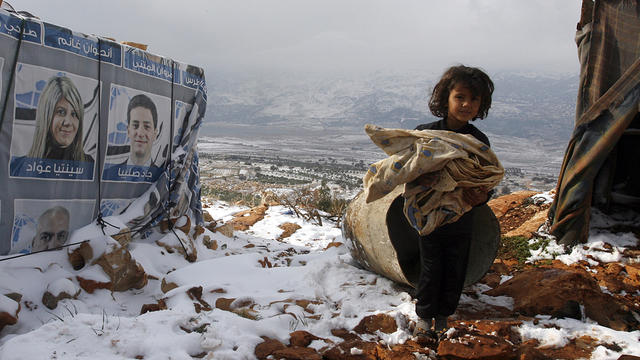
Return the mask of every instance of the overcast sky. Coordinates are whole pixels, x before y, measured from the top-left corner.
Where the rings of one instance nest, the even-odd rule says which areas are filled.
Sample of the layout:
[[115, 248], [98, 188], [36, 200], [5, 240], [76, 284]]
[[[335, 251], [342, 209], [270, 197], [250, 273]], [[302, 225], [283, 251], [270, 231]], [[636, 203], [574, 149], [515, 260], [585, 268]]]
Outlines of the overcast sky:
[[184, 62], [204, 67], [207, 72], [231, 69], [293, 70], [315, 72], [338, 71], [360, 71], [422, 69], [438, 72], [448, 65], [459, 63], [481, 67], [493, 72], [502, 70], [564, 72], [579, 72], [574, 37], [580, 13], [580, 0], [178, 0], [108, 0], [7, 0], [17, 10], [26, 10], [46, 21], [82, 32], [115, 38], [119, 41], [131, 41], [148, 44], [149, 51]]

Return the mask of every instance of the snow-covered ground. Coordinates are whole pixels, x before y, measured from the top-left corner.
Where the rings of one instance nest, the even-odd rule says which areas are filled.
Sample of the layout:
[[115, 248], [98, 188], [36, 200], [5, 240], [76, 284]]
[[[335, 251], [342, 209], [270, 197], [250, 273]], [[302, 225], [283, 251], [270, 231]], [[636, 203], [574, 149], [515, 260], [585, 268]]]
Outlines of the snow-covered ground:
[[[48, 252], [0, 262], [0, 289], [1, 293], [20, 292], [22, 298], [18, 324], [5, 327], [0, 334], [0, 359], [191, 359], [195, 357], [210, 359], [255, 359], [254, 348], [265, 336], [287, 342], [292, 331], [305, 330], [325, 339], [341, 341], [330, 332], [337, 328], [353, 329], [366, 315], [385, 313], [395, 318], [400, 326], [394, 334], [378, 334], [388, 345], [402, 343], [412, 337], [406, 322], [417, 319], [411, 296], [386, 278], [361, 269], [354, 262], [346, 246], [328, 246], [344, 241], [339, 228], [325, 220], [322, 226], [303, 221], [284, 206], [271, 206], [263, 218], [248, 230], [235, 232], [232, 238], [208, 230], [197, 238], [198, 261], [189, 264], [178, 252], [170, 253], [154, 243], [134, 242], [129, 245], [133, 258], [140, 263], [149, 277], [149, 282], [142, 289], [119, 292], [98, 289], [92, 294], [80, 290], [77, 277], [108, 280], [99, 267], [90, 265], [75, 271], [67, 259], [67, 250]], [[600, 326], [589, 320], [557, 319], [541, 316], [535, 321], [524, 321], [518, 330], [524, 339], [538, 339], [542, 347], [563, 347], [570, 339], [587, 335], [596, 339], [616, 339], [620, 352], [600, 347], [592, 354], [592, 359], [616, 359], [622, 354], [640, 355], [640, 331], [622, 332]], [[88, 226], [75, 232], [71, 242], [91, 239], [90, 244], [98, 252], [113, 243], [94, 226]], [[218, 223], [229, 221], [233, 214], [246, 208], [215, 202], [206, 209]], [[54, 294], [64, 291], [78, 294], [75, 299], [63, 299], [53, 311], [41, 304], [45, 289]], [[462, 302], [482, 302], [510, 306], [509, 298], [479, 294], [486, 289], [479, 283], [475, 288], [479, 295], [476, 299], [463, 295]], [[590, 240], [596, 242], [605, 240], [620, 250], [630, 242], [629, 238], [598, 233]], [[567, 263], [585, 259], [590, 255], [588, 245], [561, 259]], [[276, 241], [283, 231], [278, 225], [293, 222], [301, 227], [292, 236]], [[140, 314], [142, 304], [155, 304], [163, 298], [168, 309]], [[16, 313], [15, 302], [0, 295], [0, 312]], [[216, 251], [205, 247], [202, 240], [206, 235], [218, 245]], [[176, 237], [171, 232], [160, 241], [176, 245]], [[178, 286], [164, 293], [161, 289], [162, 282]], [[328, 344], [317, 339], [310, 346], [320, 348]], [[201, 298], [187, 290], [202, 287]], [[123, 220], [114, 217], [106, 220], [113, 224], [122, 224]]]

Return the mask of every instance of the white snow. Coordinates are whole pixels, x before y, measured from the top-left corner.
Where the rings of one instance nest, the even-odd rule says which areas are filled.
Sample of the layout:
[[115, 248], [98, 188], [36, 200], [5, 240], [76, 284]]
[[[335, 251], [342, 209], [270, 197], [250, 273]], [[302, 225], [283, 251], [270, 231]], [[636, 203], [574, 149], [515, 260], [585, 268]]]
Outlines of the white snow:
[[7, 313], [13, 316], [15, 316], [18, 310], [19, 306], [18, 302], [15, 301], [5, 296], [0, 296], [0, 313]]
[[[395, 318], [399, 326], [394, 334], [376, 334], [388, 345], [403, 343], [412, 337], [406, 322], [417, 319], [411, 297], [385, 278], [357, 267], [346, 246], [326, 247], [333, 242], [344, 242], [340, 230], [332, 222], [323, 220], [323, 226], [302, 221], [281, 205], [268, 208], [265, 218], [246, 231], [238, 231], [230, 238], [207, 230], [196, 242], [198, 261], [190, 264], [178, 252], [170, 253], [153, 242], [137, 240], [130, 244], [130, 252], [150, 276], [148, 284], [142, 289], [114, 292], [98, 289], [91, 295], [82, 290], [77, 298], [61, 300], [53, 311], [41, 304], [43, 291], [75, 293], [79, 288], [78, 277], [103, 281], [109, 280], [97, 265], [74, 271], [67, 259], [67, 250], [48, 252], [0, 262], [1, 294], [17, 292], [23, 295], [18, 324], [5, 327], [0, 334], [0, 359], [131, 359], [137, 356], [146, 359], [188, 359], [204, 353], [210, 359], [255, 359], [254, 349], [264, 336], [287, 342], [292, 331], [305, 330], [328, 341], [340, 342], [330, 331], [337, 328], [353, 329], [366, 315], [385, 313]], [[577, 337], [587, 335], [603, 342], [615, 342], [623, 350], [616, 352], [601, 346], [592, 355], [592, 359], [614, 359], [623, 354], [640, 355], [640, 331], [626, 332], [617, 331], [586, 321], [540, 317], [536, 323], [525, 321], [518, 329], [523, 339], [537, 339], [542, 347], [560, 347]], [[574, 248], [571, 254], [556, 256], [566, 263], [587, 259], [587, 254], [602, 261], [618, 261], [625, 246], [637, 243], [632, 234], [610, 234], [595, 231], [588, 244]], [[73, 233], [72, 242], [89, 239], [98, 256], [116, 242], [91, 225]], [[479, 296], [472, 298], [463, 294], [462, 302], [513, 308], [513, 298], [484, 296], [486, 285], [476, 284], [473, 289]], [[232, 214], [246, 208], [215, 201], [207, 210], [219, 223], [230, 220]], [[290, 237], [276, 241], [282, 230], [278, 226], [286, 221], [302, 226]], [[142, 304], [154, 304], [162, 298], [169, 309], [140, 315]], [[0, 311], [16, 314], [18, 303], [0, 294]], [[216, 251], [208, 249], [202, 244], [202, 236], [208, 236], [219, 244]], [[201, 301], [191, 298], [186, 291], [195, 287], [202, 287]], [[178, 286], [164, 294], [159, 287], [163, 279]], [[555, 248], [552, 242], [535, 257], [551, 256]], [[177, 245], [175, 236], [170, 232], [160, 241]], [[311, 346], [318, 349], [328, 345], [324, 340], [315, 340]], [[126, 218], [108, 218], [109, 223], [122, 225]], [[216, 301], [230, 301], [228, 309], [216, 307]], [[197, 312], [194, 303], [211, 308]], [[351, 348], [351, 355], [360, 355], [361, 349]], [[611, 250], [605, 251], [605, 243], [611, 244]]]

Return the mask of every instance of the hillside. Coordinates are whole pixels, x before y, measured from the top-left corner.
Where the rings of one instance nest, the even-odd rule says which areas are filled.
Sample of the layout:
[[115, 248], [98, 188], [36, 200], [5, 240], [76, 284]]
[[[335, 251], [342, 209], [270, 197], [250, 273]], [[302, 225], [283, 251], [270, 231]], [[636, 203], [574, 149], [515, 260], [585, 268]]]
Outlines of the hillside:
[[[502, 232], [508, 235], [490, 272], [478, 283], [465, 290], [459, 309], [451, 319], [446, 337], [439, 344], [410, 337], [416, 317], [410, 295], [411, 290], [363, 269], [352, 260], [335, 218], [301, 205], [318, 203], [324, 194], [312, 190], [300, 193], [262, 193], [263, 204], [252, 208], [204, 198], [207, 215], [206, 228], [191, 225], [188, 219], [178, 219], [173, 230], [157, 241], [127, 241], [126, 231], [108, 227], [106, 237], [94, 225], [75, 232], [72, 241], [92, 239], [81, 246], [0, 262], [0, 270], [12, 280], [3, 285], [0, 308], [3, 329], [0, 335], [0, 358], [5, 359], [215, 359], [425, 359], [430, 358], [513, 359], [616, 359], [623, 355], [640, 356], [639, 325], [640, 255], [638, 213], [627, 213], [608, 216], [595, 212], [589, 242], [565, 252], [537, 228], [550, 198], [550, 194], [518, 193], [492, 200], [492, 205], [501, 222]], [[123, 226], [123, 216], [106, 219], [112, 224]]]
[[[428, 110], [427, 103], [431, 91], [439, 74], [420, 72], [398, 74], [377, 73], [355, 78], [310, 78], [304, 75], [249, 77], [236, 74], [214, 74], [215, 78], [210, 79], [209, 98], [207, 109], [207, 124], [204, 130], [204, 135], [215, 135], [220, 126], [229, 126], [227, 135], [237, 135], [247, 126], [273, 131], [277, 128], [277, 133], [285, 134], [296, 129], [321, 129], [325, 130], [354, 129], [360, 131], [365, 123], [373, 123], [384, 127], [412, 129], [419, 124], [435, 120]], [[566, 74], [560, 75], [509, 73], [491, 74], [496, 90], [493, 97], [493, 105], [488, 118], [482, 121], [482, 127], [493, 134], [528, 138], [532, 137], [564, 142], [568, 140], [573, 127], [578, 79], [577, 75]]]

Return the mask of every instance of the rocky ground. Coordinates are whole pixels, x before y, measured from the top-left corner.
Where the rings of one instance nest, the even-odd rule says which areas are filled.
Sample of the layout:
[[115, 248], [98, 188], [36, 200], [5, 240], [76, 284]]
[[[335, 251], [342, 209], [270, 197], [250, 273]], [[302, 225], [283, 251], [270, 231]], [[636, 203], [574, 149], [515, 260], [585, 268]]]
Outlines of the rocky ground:
[[[372, 359], [391, 360], [418, 359], [640, 359], [640, 352], [623, 356], [622, 341], [614, 336], [566, 336], [564, 325], [574, 321], [585, 327], [594, 324], [618, 331], [616, 336], [640, 334], [640, 225], [601, 222], [596, 231], [607, 234], [604, 239], [611, 239], [619, 232], [636, 236], [635, 245], [622, 248], [605, 242], [593, 242], [580, 247], [588, 248], [586, 260], [567, 262], [548, 258], [532, 261], [531, 248], [544, 246], [548, 239], [541, 227], [546, 219], [549, 203], [529, 190], [506, 195], [490, 201], [490, 205], [499, 220], [503, 237], [497, 257], [487, 274], [476, 284], [465, 289], [460, 305], [448, 324], [450, 328], [440, 340], [421, 337], [390, 343], [386, 340], [394, 333], [411, 334], [415, 324], [410, 311], [379, 312], [365, 317], [353, 328], [331, 328], [332, 339], [325, 338], [304, 330], [292, 331], [287, 340], [264, 337], [252, 352], [259, 359]], [[242, 243], [236, 235], [257, 230], [255, 224], [267, 217], [270, 206], [281, 206], [277, 197], [261, 196], [263, 204], [235, 213], [230, 220], [215, 220], [205, 211], [206, 229], [186, 222], [175, 223], [175, 228], [196, 241], [185, 248], [175, 244], [156, 243], [168, 254], [182, 255], [191, 262], [197, 257], [195, 250], [238, 254], [267, 247], [265, 243]], [[131, 239], [118, 235], [111, 237], [123, 247], [114, 247], [122, 250], [107, 252], [91, 263], [94, 269], [100, 265], [110, 282], [98, 282], [86, 279], [78, 272], [79, 287], [90, 295], [100, 289], [108, 289], [113, 292], [149, 287], [148, 282], [158, 283], [160, 278], [148, 275], [125, 248]], [[255, 304], [211, 291], [202, 292], [203, 287], [192, 287], [187, 293], [198, 313], [217, 309], [232, 312], [243, 318], [252, 318]], [[322, 298], [297, 299], [291, 298], [282, 307], [286, 315], [288, 307], [299, 307], [309, 321], [319, 321], [321, 316], [313, 312], [319, 308], [331, 308], [331, 304], [321, 304]], [[290, 247], [287, 251], [265, 252], [264, 259], [258, 261], [262, 268], [290, 266], [292, 254], [300, 250]], [[90, 246], [83, 244], [67, 256], [74, 269], [81, 269], [93, 255], [84, 253]], [[549, 345], [546, 337], [523, 336], [522, 328], [528, 326], [535, 331], [543, 329], [556, 330], [562, 340]], [[282, 221], [276, 225], [282, 230], [275, 242], [283, 245], [301, 226], [295, 223]], [[18, 314], [0, 313], [0, 328], [17, 323]], [[166, 309], [169, 305], [162, 299], [156, 303], [143, 305], [141, 312]], [[44, 295], [42, 303], [52, 310], [61, 299]], [[408, 287], [391, 284], [384, 292], [412, 292]], [[176, 285], [165, 281], [160, 285], [165, 295]], [[327, 244], [321, 251], [344, 245], [336, 241]], [[373, 286], [382, 279], [372, 274], [368, 281]], [[510, 299], [508, 305], [491, 299]], [[205, 331], [196, 329], [182, 329], [187, 333]], [[60, 264], [67, 255], [57, 254]], [[205, 210], [212, 205], [204, 198]], [[266, 310], [274, 304], [261, 304]], [[170, 278], [174, 271], [169, 269], [166, 276]], [[85, 272], [92, 275], [91, 265]], [[33, 303], [24, 301], [25, 307]], [[205, 350], [199, 358], [207, 356]]]
[[[268, 338], [254, 350], [258, 359], [428, 359], [589, 359], [597, 346], [620, 352], [614, 338], [607, 342], [586, 336], [573, 339], [563, 346], [546, 347], [537, 340], [524, 341], [514, 328], [525, 322], [539, 323], [539, 315], [548, 315], [554, 318], [590, 319], [600, 325], [620, 331], [634, 331], [640, 329], [640, 305], [638, 299], [640, 287], [640, 246], [627, 248], [622, 255], [623, 261], [603, 262], [595, 258], [566, 266], [562, 261], [548, 259], [526, 263], [517, 244], [540, 235], [536, 233], [546, 218], [549, 204], [531, 200], [535, 192], [523, 191], [499, 197], [489, 203], [500, 222], [503, 243], [495, 262], [483, 279], [471, 289], [466, 289], [464, 295], [473, 298], [485, 294], [491, 296], [507, 296], [513, 299], [513, 308], [471, 301], [463, 301], [449, 322], [450, 329], [440, 341], [429, 338], [416, 338], [390, 348], [375, 334], [396, 332], [398, 326], [396, 320], [384, 314], [366, 317], [354, 329], [333, 329], [332, 334], [345, 340], [320, 352], [307, 346], [319, 337], [304, 331], [292, 332], [288, 344]], [[640, 240], [640, 226], [623, 229], [631, 232]], [[612, 247], [606, 243], [596, 251], [613, 252]], [[622, 355], [618, 359], [640, 359], [631, 355]], [[406, 325], [410, 331], [414, 324], [410, 320]], [[248, 218], [244, 216], [242, 225], [246, 227]], [[259, 209], [252, 213], [259, 219]], [[486, 289], [479, 295], [478, 286]], [[612, 232], [623, 230], [612, 228]]]

